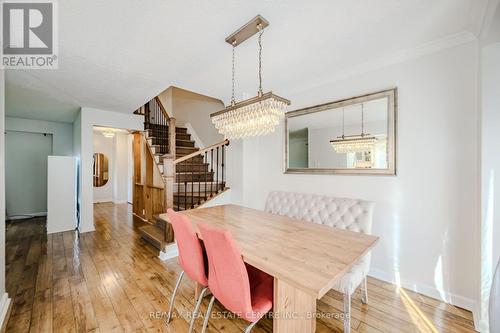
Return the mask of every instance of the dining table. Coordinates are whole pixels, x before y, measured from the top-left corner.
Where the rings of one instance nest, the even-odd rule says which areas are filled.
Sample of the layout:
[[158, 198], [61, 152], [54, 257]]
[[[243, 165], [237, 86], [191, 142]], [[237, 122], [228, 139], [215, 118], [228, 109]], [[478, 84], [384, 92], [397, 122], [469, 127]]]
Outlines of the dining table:
[[[274, 280], [274, 294], [272, 315], [273, 321], [273, 333], [307, 333], [316, 331], [316, 319], [320, 314], [316, 308], [316, 300], [321, 299], [334, 285], [345, 274], [365, 255], [374, 247], [378, 240], [377, 236], [332, 227], [232, 204], [202, 208], [198, 208], [179, 212], [188, 217], [201, 240], [197, 224], [201, 221], [230, 232], [240, 250], [244, 262], [272, 276]], [[161, 214], [160, 218], [168, 222], [167, 214]]]

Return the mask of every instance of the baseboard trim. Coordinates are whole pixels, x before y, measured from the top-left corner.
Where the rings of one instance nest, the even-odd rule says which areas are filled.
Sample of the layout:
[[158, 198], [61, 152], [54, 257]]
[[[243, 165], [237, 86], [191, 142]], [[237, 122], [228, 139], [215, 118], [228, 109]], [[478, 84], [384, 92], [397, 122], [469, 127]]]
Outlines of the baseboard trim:
[[9, 298], [7, 293], [4, 293], [0, 300], [0, 332], [6, 332], [7, 323], [10, 316], [10, 313], [12, 305], [11, 299]]
[[176, 243], [174, 242], [165, 246], [164, 250], [159, 252], [161, 253], [159, 255], [160, 260], [164, 261], [172, 259], [177, 257], [178, 255], [178, 248]]
[[368, 275], [377, 279], [393, 284], [398, 284], [404, 288], [424, 295], [453, 305], [467, 310], [472, 312], [474, 321], [475, 329], [478, 330], [480, 321], [477, 303], [475, 300], [451, 293], [446, 291], [440, 292], [437, 288], [427, 285], [413, 282], [408, 280], [400, 279], [399, 284], [396, 278], [393, 274], [374, 268], [371, 268]]
[[6, 217], [6, 220], [9, 221], [19, 220], [32, 218], [39, 217], [47, 216], [47, 212], [39, 212], [35, 213], [30, 213], [17, 215], [9, 216]]

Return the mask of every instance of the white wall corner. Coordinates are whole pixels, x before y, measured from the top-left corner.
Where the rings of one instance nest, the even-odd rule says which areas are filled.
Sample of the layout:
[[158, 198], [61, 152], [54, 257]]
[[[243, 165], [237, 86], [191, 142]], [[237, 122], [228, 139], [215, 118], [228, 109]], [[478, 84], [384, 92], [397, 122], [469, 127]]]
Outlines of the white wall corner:
[[7, 316], [9, 312], [9, 308], [11, 305], [11, 299], [9, 298], [7, 293], [4, 293], [1, 298], [0, 301], [0, 328], [6, 326], [6, 322], [4, 321], [8, 320]]
[[197, 134], [194, 128], [191, 123], [186, 123], [185, 126], [187, 128], [187, 132], [191, 135], [191, 138], [194, 142], [195, 140], [195, 146], [199, 148], [203, 148], [206, 147], [204, 143]]

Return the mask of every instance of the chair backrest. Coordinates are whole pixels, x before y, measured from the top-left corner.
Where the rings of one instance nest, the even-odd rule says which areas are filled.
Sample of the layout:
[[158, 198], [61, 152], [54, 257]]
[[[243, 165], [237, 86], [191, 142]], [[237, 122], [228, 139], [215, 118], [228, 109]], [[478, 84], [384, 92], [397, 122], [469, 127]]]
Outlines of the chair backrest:
[[239, 249], [236, 244], [231, 234], [227, 231], [199, 222], [198, 226], [204, 242], [207, 253], [209, 264], [209, 278], [208, 285], [213, 295], [230, 311], [243, 314], [250, 313], [252, 309], [249, 277]]
[[168, 209], [167, 212], [170, 222], [174, 230], [174, 235], [177, 243], [179, 255], [179, 262], [186, 274], [195, 281], [205, 286], [209, 283], [205, 271], [205, 264], [203, 255], [203, 251], [198, 238], [188, 218], [181, 214], [177, 213], [171, 209]]
[[271, 213], [290, 217], [316, 223], [357, 232], [367, 233], [371, 233], [373, 211], [374, 207], [373, 202], [356, 199], [337, 198], [333, 197], [317, 195], [278, 191], [274, 191], [269, 194], [266, 202], [265, 211]]
[[497, 264], [493, 279], [492, 284], [490, 295], [489, 306], [489, 328], [491, 333], [500, 333], [500, 315], [499, 317], [500, 311], [500, 259]]

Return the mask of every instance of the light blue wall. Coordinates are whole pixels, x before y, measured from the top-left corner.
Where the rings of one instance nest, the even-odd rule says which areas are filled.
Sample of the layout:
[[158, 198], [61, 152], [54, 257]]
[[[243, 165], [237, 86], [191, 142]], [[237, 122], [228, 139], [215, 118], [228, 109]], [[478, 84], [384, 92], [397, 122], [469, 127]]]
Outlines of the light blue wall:
[[5, 138], [6, 202], [7, 217], [20, 217], [24, 215], [37, 215], [47, 213], [47, 170], [48, 156], [52, 154], [52, 134], [46, 134], [16, 131], [6, 131]]
[[45, 133], [53, 135], [53, 155], [68, 156], [73, 156], [73, 124], [69, 123], [56, 122], [44, 121], [20, 118], [12, 117], [5, 117], [5, 129], [9, 131], [16, 131], [36, 133]]

